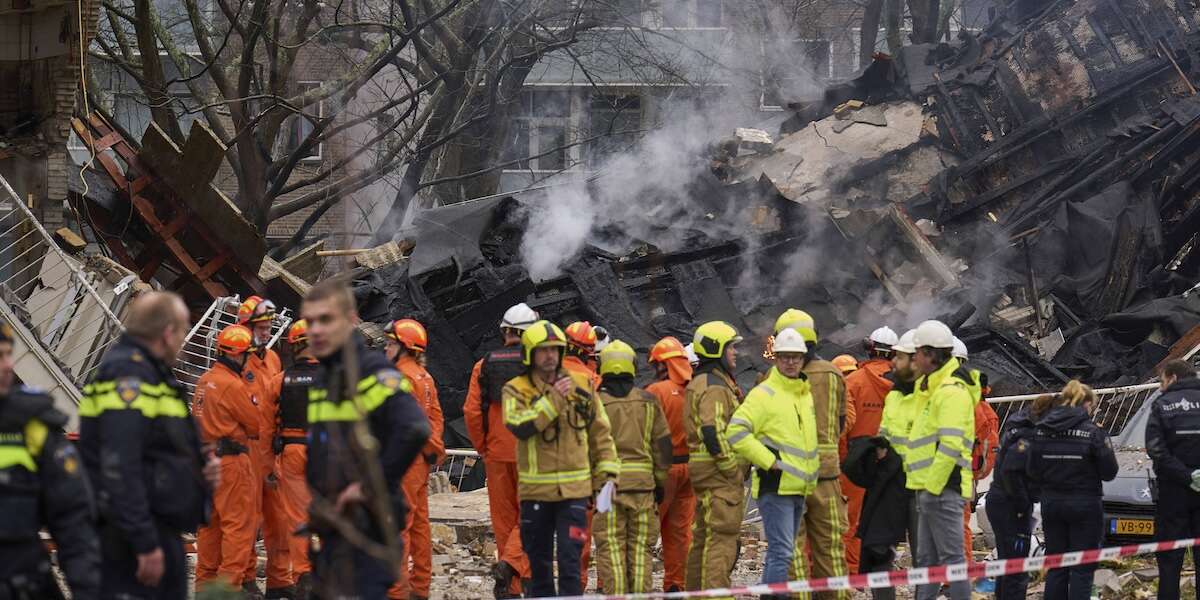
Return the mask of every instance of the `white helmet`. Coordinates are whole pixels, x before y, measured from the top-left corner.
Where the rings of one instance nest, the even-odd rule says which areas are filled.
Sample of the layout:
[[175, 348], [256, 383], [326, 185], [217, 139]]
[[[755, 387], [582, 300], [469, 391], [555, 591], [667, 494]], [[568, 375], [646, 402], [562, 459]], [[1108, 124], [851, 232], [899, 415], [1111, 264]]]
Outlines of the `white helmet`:
[[509, 328], [524, 331], [539, 319], [538, 313], [532, 309], [525, 303], [520, 303], [509, 308], [504, 314], [500, 326], [503, 328]]
[[949, 327], [940, 321], [932, 320], [927, 320], [916, 327], [913, 343], [917, 348], [926, 347], [930, 347], [940, 349], [952, 349], [954, 344], [954, 337], [952, 332]]
[[869, 339], [877, 348], [882, 347], [891, 348], [897, 344], [899, 339], [896, 333], [890, 327], [884, 326], [875, 330], [870, 334]]
[[776, 353], [786, 352], [793, 353], [807, 353], [807, 346], [801, 334], [796, 330], [791, 328], [787, 328], [778, 333], [774, 338], [773, 351]]
[[969, 356], [968, 350], [964, 343], [956, 335], [953, 339], [952, 356], [960, 360], [968, 360]]
[[692, 343], [688, 343], [684, 348], [688, 360], [691, 365], [696, 365], [700, 362], [698, 356], [695, 352]]
[[597, 338], [593, 352], [597, 355], [614, 340], [603, 326], [596, 326], [592, 328]]
[[914, 354], [916, 351], [916, 347], [914, 341], [916, 330], [909, 330], [903, 334], [892, 348], [895, 352], [901, 352], [907, 354]]

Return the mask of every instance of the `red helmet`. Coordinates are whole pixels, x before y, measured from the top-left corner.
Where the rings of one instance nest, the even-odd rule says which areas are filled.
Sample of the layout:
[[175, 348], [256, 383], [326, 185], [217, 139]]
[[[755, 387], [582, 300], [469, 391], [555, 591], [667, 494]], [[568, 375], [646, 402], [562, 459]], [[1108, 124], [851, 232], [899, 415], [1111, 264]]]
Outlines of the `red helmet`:
[[265, 321], [270, 321], [275, 317], [276, 309], [274, 303], [257, 295], [253, 295], [245, 299], [239, 307], [237, 319], [239, 324], [255, 323]]
[[686, 350], [680, 341], [674, 337], [669, 336], [660, 340], [651, 348], [649, 356], [649, 362], [653, 363], [658, 362], [664, 362], [669, 359], [679, 357], [686, 357]]
[[598, 339], [593, 327], [586, 320], [572, 323], [566, 327], [565, 333], [568, 343], [582, 349], [589, 351], [593, 350]]
[[230, 325], [222, 330], [218, 335], [216, 341], [217, 350], [223, 354], [236, 356], [243, 354], [249, 350], [253, 344], [253, 335], [250, 329], [242, 325]]
[[307, 322], [303, 318], [294, 322], [290, 327], [287, 334], [287, 340], [289, 344], [296, 345], [302, 343], [307, 343], [308, 337]]
[[389, 338], [397, 342], [409, 350], [415, 352], [424, 352], [428, 344], [428, 336], [426, 330], [418, 321], [411, 319], [402, 319], [388, 323], [387, 334]]

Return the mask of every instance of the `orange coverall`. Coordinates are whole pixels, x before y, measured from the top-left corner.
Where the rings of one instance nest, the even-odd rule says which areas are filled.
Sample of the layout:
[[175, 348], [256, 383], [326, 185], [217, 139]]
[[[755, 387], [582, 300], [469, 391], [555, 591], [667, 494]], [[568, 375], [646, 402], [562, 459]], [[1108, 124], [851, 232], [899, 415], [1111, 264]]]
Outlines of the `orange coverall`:
[[[275, 434], [282, 367], [278, 354], [269, 348], [262, 352], [251, 352], [242, 375], [255, 391], [260, 413], [261, 433], [253, 442], [257, 476], [256, 521], [261, 530], [267, 555], [266, 578], [267, 589], [286, 588], [295, 582], [292, 572], [290, 554], [290, 533], [286, 505], [276, 479], [276, 457], [273, 451], [272, 442]], [[255, 576], [257, 561], [248, 568], [245, 579], [250, 579]], [[277, 483], [267, 486], [268, 478]]]
[[251, 436], [258, 434], [261, 422], [251, 387], [244, 383], [241, 374], [222, 361], [215, 365], [198, 380], [194, 393], [193, 410], [203, 440], [208, 444], [224, 438], [248, 448], [246, 452], [220, 456], [220, 481], [213, 498], [213, 512], [208, 524], [198, 530], [196, 539], [197, 551], [196, 582], [199, 586], [219, 576], [235, 588], [241, 587], [247, 567], [256, 563], [254, 544], [257, 524], [253, 507], [256, 477]]
[[686, 557], [691, 541], [691, 529], [695, 508], [695, 495], [690, 480], [687, 461], [689, 454], [684, 418], [685, 398], [686, 387], [692, 376], [692, 368], [686, 357], [676, 357], [665, 360], [669, 378], [651, 384], [646, 389], [657, 397], [663, 409], [671, 435], [673, 450], [673, 463], [669, 471], [662, 501], [658, 506], [660, 522], [664, 571], [663, 591], [684, 590]]
[[[878, 435], [885, 398], [892, 387], [892, 382], [883, 376], [893, 369], [889, 360], [874, 358], [861, 363], [859, 369], [846, 376], [848, 412], [852, 406], [855, 417], [852, 425], [847, 427], [847, 433], [843, 437], [842, 444], [859, 437], [873, 437]], [[843, 493], [847, 497], [848, 527], [844, 537], [847, 564], [850, 573], [857, 573], [860, 554], [860, 540], [856, 535], [865, 494], [865, 490], [851, 483], [844, 473], [840, 476]]]
[[435, 382], [427, 370], [410, 355], [404, 354], [397, 360], [397, 368], [413, 385], [413, 397], [424, 411], [430, 423], [432, 432], [419, 458], [414, 461], [403, 477], [402, 486], [409, 509], [405, 527], [402, 533], [402, 549], [405, 557], [402, 561], [401, 576], [389, 591], [389, 598], [407, 600], [411, 595], [429, 599], [432, 576], [432, 553], [428, 501], [428, 486], [431, 457], [437, 465], [446, 454], [443, 437], [444, 422]]
[[[517, 573], [519, 579], [527, 579], [531, 577], [529, 561], [522, 548], [519, 527], [519, 514], [518, 485], [516, 461], [516, 438], [507, 428], [504, 418], [502, 401], [498, 398], [489, 405], [487, 416], [482, 413], [482, 392], [480, 377], [483, 359], [474, 365], [464, 406], [464, 417], [471, 442], [485, 463], [490, 514], [497, 547], [498, 560], [509, 564]], [[509, 591], [514, 594], [521, 594], [520, 581], [514, 580]], [[484, 421], [485, 417], [488, 423], [485, 436]]]
[[[975, 407], [975, 427], [976, 441], [972, 453], [973, 480], [978, 481], [985, 478], [992, 472], [997, 454], [999, 442], [999, 417], [986, 401], [987, 391], [983, 392], [983, 398]], [[973, 562], [972, 543], [972, 536], [969, 524], [973, 499], [969, 499], [964, 509], [964, 534], [967, 563]]]
[[[602, 378], [596, 373], [594, 363], [590, 361], [586, 362], [576, 356], [568, 355], [563, 358], [562, 367], [568, 371], [587, 376], [592, 382], [593, 389], [598, 389]], [[580, 560], [581, 589], [587, 590], [590, 556], [592, 544], [591, 534], [594, 509], [588, 509], [587, 514], [587, 527], [585, 533], [587, 537], [583, 545]]]
[[[276, 456], [276, 474], [279, 484], [279, 496], [283, 499], [288, 537], [289, 555], [293, 580], [312, 570], [308, 559], [309, 535], [293, 535], [297, 529], [308, 521], [308, 507], [312, 500], [306, 477], [307, 448], [305, 443], [284, 443], [281, 453]], [[277, 386], [280, 390], [278, 415], [276, 425], [280, 435], [286, 440], [306, 438], [306, 429], [298, 427], [300, 423], [306, 423], [307, 399], [307, 388], [315, 379], [315, 372], [319, 367], [316, 360], [302, 360], [280, 374]], [[286, 415], [294, 415], [295, 424], [282, 422]], [[286, 378], [291, 378], [292, 383], [286, 383]], [[285, 390], [283, 385], [288, 385], [289, 389]]]

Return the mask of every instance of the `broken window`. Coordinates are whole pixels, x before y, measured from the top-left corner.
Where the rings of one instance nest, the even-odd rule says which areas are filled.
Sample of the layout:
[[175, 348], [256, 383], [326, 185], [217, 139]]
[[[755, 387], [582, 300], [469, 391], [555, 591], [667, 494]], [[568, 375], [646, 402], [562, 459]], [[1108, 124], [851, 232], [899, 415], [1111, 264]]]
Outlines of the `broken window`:
[[642, 112], [641, 99], [638, 95], [609, 95], [603, 94], [592, 96], [589, 106], [589, 139], [586, 150], [589, 167], [597, 168], [608, 158], [632, 146], [641, 127]]
[[509, 165], [508, 169], [557, 171], [567, 167], [567, 127], [571, 111], [571, 94], [564, 90], [532, 90], [521, 93], [518, 106], [513, 111], [503, 162], [519, 161], [514, 165]]
[[[323, 100], [302, 109], [305, 114], [295, 114], [286, 118], [287, 136], [284, 140], [283, 154], [291, 154], [298, 151], [302, 143], [314, 130], [316, 125], [313, 119], [323, 118], [324, 101]], [[304, 150], [300, 160], [306, 161], [319, 161], [322, 157], [323, 143], [316, 143]], [[298, 82], [296, 91], [297, 95], [307, 93], [320, 87], [321, 82]]]

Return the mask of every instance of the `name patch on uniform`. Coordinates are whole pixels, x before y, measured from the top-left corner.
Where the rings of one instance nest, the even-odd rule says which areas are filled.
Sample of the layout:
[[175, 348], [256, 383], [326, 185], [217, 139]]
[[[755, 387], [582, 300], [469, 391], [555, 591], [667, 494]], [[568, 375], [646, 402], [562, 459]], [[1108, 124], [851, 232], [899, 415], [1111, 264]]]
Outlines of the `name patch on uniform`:
[[[384, 370], [377, 372], [376, 377], [377, 381], [383, 386], [394, 391], [406, 388], [405, 379], [401, 373], [395, 370]], [[412, 389], [410, 384], [405, 391]]]
[[60, 446], [56, 451], [54, 457], [56, 461], [67, 474], [71, 475], [75, 475], [79, 468], [79, 461], [73, 446], [68, 444]]
[[140, 380], [136, 378], [121, 378], [116, 381], [115, 388], [117, 395], [122, 401], [128, 405], [137, 399], [140, 394]]

